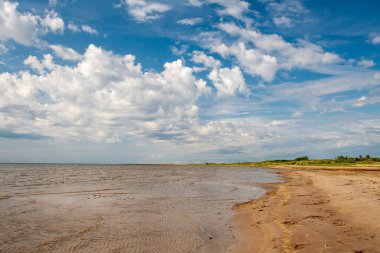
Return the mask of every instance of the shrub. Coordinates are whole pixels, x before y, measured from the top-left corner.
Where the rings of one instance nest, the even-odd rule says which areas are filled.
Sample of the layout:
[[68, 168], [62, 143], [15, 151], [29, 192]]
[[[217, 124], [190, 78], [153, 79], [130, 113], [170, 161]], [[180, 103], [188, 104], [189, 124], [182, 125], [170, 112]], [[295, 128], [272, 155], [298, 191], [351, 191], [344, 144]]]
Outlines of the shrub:
[[302, 157], [298, 157], [293, 160], [297, 161], [308, 161], [309, 160], [308, 156], [300, 156]]

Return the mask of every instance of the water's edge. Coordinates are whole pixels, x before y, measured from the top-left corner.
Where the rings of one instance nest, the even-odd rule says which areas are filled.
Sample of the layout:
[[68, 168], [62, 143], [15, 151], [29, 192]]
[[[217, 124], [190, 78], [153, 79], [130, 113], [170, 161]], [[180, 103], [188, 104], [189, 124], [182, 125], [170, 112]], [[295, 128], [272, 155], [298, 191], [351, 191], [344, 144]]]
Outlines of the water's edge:
[[234, 214], [233, 205], [255, 199], [266, 193], [261, 184], [277, 182], [279, 177], [266, 169], [243, 167], [178, 165], [79, 165], [1, 164], [0, 171], [0, 220], [4, 227], [0, 233], [0, 252], [10, 251], [29, 252], [34, 250], [54, 252], [66, 252], [75, 248], [77, 253], [87, 250], [95, 252], [105, 252], [117, 249], [126, 252], [169, 252], [191, 252], [224, 252], [237, 243], [237, 234], [230, 221]]

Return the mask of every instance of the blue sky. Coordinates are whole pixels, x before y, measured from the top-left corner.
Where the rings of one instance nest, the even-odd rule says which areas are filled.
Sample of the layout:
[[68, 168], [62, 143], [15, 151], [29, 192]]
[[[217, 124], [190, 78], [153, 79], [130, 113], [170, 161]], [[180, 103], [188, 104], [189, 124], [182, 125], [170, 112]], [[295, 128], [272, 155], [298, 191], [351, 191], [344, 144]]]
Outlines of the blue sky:
[[146, 163], [226, 161], [250, 161], [287, 158], [304, 155], [315, 158], [365, 154], [380, 156], [380, 30], [379, 1], [275, 0], [188, 0], [176, 1], [144, 0], [106, 0], [102, 1], [72, 0], [28, 0], [10, 1], [0, 0], [0, 162]]

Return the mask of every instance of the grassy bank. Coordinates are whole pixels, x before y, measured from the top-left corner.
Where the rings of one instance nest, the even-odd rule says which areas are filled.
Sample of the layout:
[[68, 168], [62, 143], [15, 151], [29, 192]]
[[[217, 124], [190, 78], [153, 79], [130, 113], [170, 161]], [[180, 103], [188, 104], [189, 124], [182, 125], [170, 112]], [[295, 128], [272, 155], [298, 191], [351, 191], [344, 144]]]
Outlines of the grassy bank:
[[355, 166], [372, 165], [376, 165], [380, 166], [380, 158], [375, 157], [371, 157], [367, 155], [367, 156], [350, 157], [344, 156], [339, 156], [334, 159], [310, 159], [306, 156], [296, 158], [292, 160], [271, 160], [256, 162], [247, 162], [225, 163], [205, 163], [208, 165], [225, 165], [248, 166], [264, 166], [283, 165], [287, 165], [310, 166]]

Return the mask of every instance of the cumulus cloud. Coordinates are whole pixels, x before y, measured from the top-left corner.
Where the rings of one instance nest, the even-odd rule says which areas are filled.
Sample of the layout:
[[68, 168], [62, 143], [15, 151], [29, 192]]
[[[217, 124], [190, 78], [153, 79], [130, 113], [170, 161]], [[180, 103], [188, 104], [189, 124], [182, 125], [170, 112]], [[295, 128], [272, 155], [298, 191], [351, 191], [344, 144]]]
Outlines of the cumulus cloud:
[[[255, 157], [270, 156], [270, 152], [277, 152], [283, 155], [287, 152], [291, 155], [300, 151], [331, 150], [353, 146], [359, 141], [373, 146], [380, 142], [378, 120], [355, 119], [355, 122], [339, 119], [335, 121], [312, 121], [300, 118], [301, 113], [295, 113], [291, 119], [268, 119], [257, 117], [200, 121], [201, 110], [198, 100], [211, 92], [204, 81], [194, 77], [192, 69], [183, 65], [181, 60], [165, 63], [163, 72], [144, 71], [132, 55], [118, 55], [95, 46], [90, 45], [74, 67], [56, 64], [52, 55], [46, 55], [41, 59], [31, 56], [25, 61], [37, 74], [26, 71], [0, 74], [2, 89], [0, 96], [0, 128], [11, 133], [16, 133], [22, 137], [35, 136], [81, 140], [85, 139], [96, 142], [123, 142], [131, 137], [180, 143], [180, 147], [189, 147], [199, 159], [203, 153], [206, 160], [215, 159], [231, 159], [233, 152], [226, 154], [224, 150], [239, 150], [239, 159], [252, 158], [252, 149]], [[379, 84], [374, 74], [363, 74], [330, 78], [302, 83], [280, 85], [268, 90], [269, 99], [265, 104], [277, 101], [290, 101], [310, 104], [316, 97], [356, 89], [364, 90]], [[226, 98], [240, 94], [245, 95], [249, 94], [241, 71], [238, 67], [220, 68], [213, 58], [207, 58], [205, 52], [198, 52], [200, 64], [209, 62], [209, 68], [214, 68], [209, 76], [214, 84], [221, 102]], [[355, 100], [349, 106], [363, 106], [359, 103], [368, 103], [368, 97]], [[301, 105], [303, 111], [308, 112], [307, 106]], [[224, 111], [217, 107], [211, 109], [219, 112]], [[250, 110], [257, 107], [248, 104]], [[298, 145], [304, 142], [307, 147]]]
[[75, 61], [79, 60], [81, 57], [81, 55], [71, 48], [65, 47], [61, 45], [50, 45], [50, 47], [54, 52], [54, 54], [60, 58], [65, 59], [63, 60]]
[[249, 95], [250, 92], [245, 82], [244, 76], [242, 72], [239, 67], [227, 68], [221, 68], [221, 62], [213, 57], [208, 55], [201, 51], [193, 51], [192, 56], [192, 61], [197, 64], [201, 64], [205, 69], [211, 69], [211, 71], [208, 76], [208, 77], [212, 82], [217, 91], [217, 97], [220, 98], [230, 97], [234, 97], [239, 94], [245, 95]]
[[294, 69], [292, 68], [309, 69], [315, 71], [320, 71], [319, 66], [341, 63], [342, 59], [337, 54], [326, 52], [319, 46], [304, 40], [300, 40], [296, 43], [292, 44], [286, 41], [280, 36], [276, 34], [263, 34], [257, 30], [240, 27], [232, 23], [220, 23], [219, 28], [230, 36], [237, 38], [237, 41], [230, 43], [225, 43], [218, 37], [209, 36], [204, 39], [205, 46], [224, 57], [234, 57], [245, 70], [252, 75], [258, 75], [266, 81], [272, 81], [279, 69]]
[[221, 66], [221, 62], [213, 57], [211, 56], [206, 55], [204, 52], [200, 51], [193, 51], [192, 56], [192, 60], [194, 63], [201, 64], [204, 66], [208, 68], [214, 68], [212, 69], [218, 68]]
[[48, 54], [44, 55], [44, 56], [42, 60], [40, 60], [34, 56], [28, 56], [28, 58], [24, 60], [24, 64], [29, 66], [38, 73], [40, 74], [44, 74], [47, 72], [54, 70], [54, 69], [58, 66], [54, 64], [52, 55]]
[[258, 50], [254, 49], [247, 49], [246, 45], [242, 42], [236, 43], [229, 46], [223, 43], [216, 43], [211, 46], [211, 50], [219, 54], [223, 57], [227, 57], [232, 56], [236, 58], [239, 63], [246, 71], [252, 75], [257, 75], [267, 81], [272, 81], [274, 78], [278, 68], [277, 58], [266, 54], [265, 54]]
[[188, 18], [182, 19], [177, 22], [179, 24], [192, 26], [197, 24], [201, 23], [203, 19], [198, 17], [199, 18]]
[[232, 68], [227, 68], [215, 69], [209, 74], [208, 78], [212, 81], [214, 85], [217, 90], [217, 95], [219, 98], [236, 96], [238, 94], [248, 95], [250, 92], [246, 85], [243, 75], [241, 71], [237, 66]]
[[17, 11], [18, 4], [7, 1], [0, 1], [0, 42], [5, 42], [9, 40], [13, 40], [21, 44], [26, 45], [30, 45], [37, 40], [39, 31], [38, 32], [38, 27], [40, 18], [29, 13], [21, 13]]
[[7, 41], [11, 40], [26, 46], [37, 45], [41, 44], [40, 36], [49, 32], [58, 33], [62, 33], [64, 30], [64, 21], [60, 18], [56, 12], [52, 11], [47, 13], [45, 17], [41, 17], [27, 12], [22, 13], [17, 10], [19, 3], [7, 1], [0, 1], [0, 45], [4, 46]]
[[52, 11], [51, 11], [47, 13], [47, 15], [42, 19], [41, 20], [41, 25], [46, 29], [46, 33], [50, 31], [54, 33], [63, 33], [65, 25], [64, 26], [64, 21], [60, 18], [56, 12]]
[[[340, 56], [306, 40], [294, 40], [290, 42], [280, 35], [264, 33], [249, 24], [249, 17], [255, 11], [249, 9], [249, 1], [231, 0], [187, 0], [193, 6], [210, 5], [225, 20], [237, 23], [223, 23], [212, 26], [212, 32], [195, 38], [200, 44], [201, 49], [188, 52], [189, 47], [179, 42], [171, 51], [182, 59], [165, 63], [162, 71], [144, 70], [133, 55], [119, 55], [91, 45], [81, 54], [56, 42], [49, 46], [44, 43], [46, 51], [41, 58], [31, 55], [24, 60], [26, 70], [0, 74], [0, 137], [5, 138], [36, 140], [51, 138], [62, 140], [88, 140], [96, 142], [123, 142], [129, 147], [136, 144], [136, 139], [146, 147], [152, 143], [174, 143], [175, 149], [186, 147], [196, 159], [203, 155], [207, 161], [215, 156], [217, 160], [234, 158], [232, 153], [239, 153], [237, 159], [271, 156], [275, 153], [281, 155], [294, 154], [298, 152], [356, 147], [358, 143], [375, 146], [380, 144], [380, 121], [372, 114], [364, 112], [354, 118], [336, 113], [329, 118], [328, 112], [337, 112], [380, 103], [380, 73], [357, 66], [372, 67], [374, 62], [369, 60], [355, 61], [349, 67], [349, 71], [337, 70], [348, 66], [337, 66], [342, 60]], [[57, 13], [53, 11], [38, 16], [32, 13], [20, 12], [15, 3], [0, 0], [0, 52], [6, 52], [5, 42], [10, 41], [29, 46], [39, 44], [46, 33], [63, 33], [64, 29], [97, 35], [97, 30], [87, 25], [70, 22], [66, 27]], [[290, 27], [296, 25], [308, 11], [299, 0], [258, 0], [267, 6], [270, 22], [282, 27]], [[139, 23], [158, 19], [171, 9], [170, 5], [151, 0], [123, 0], [117, 7], [125, 7], [131, 17]], [[317, 72], [332, 69], [333, 75], [313, 81], [301, 81], [271, 85], [262, 84], [274, 80], [279, 70], [287, 71], [293, 69], [305, 69]], [[189, 18], [177, 21], [182, 25], [194, 25], [201, 22], [201, 18]], [[277, 119], [272, 112], [278, 109], [278, 102], [292, 104], [281, 111], [281, 118]], [[208, 78], [208, 84], [193, 73], [199, 70], [208, 71], [199, 74]], [[189, 56], [195, 67], [191, 68], [184, 65]], [[375, 33], [370, 35], [371, 43], [378, 44]], [[161, 152], [164, 146], [159, 144], [157, 154]], [[49, 1], [51, 8], [58, 1]], [[255, 76], [249, 80], [244, 74]]]
[[123, 2], [127, 5], [128, 13], [138, 22], [145, 22], [154, 20], [160, 18], [162, 13], [169, 11], [171, 8], [170, 6], [165, 4], [153, 2], [147, 2], [144, 0], [125, 0], [125, 2]]
[[197, 104], [198, 98], [210, 92], [204, 80], [194, 78], [192, 69], [184, 66], [181, 60], [165, 63], [162, 73], [152, 72], [144, 72], [140, 64], [136, 64], [134, 56], [130, 55], [117, 55], [90, 44], [78, 63], [72, 67], [64, 65], [55, 64], [52, 55], [45, 55], [42, 60], [30, 55], [24, 63], [32, 68], [36, 74], [25, 71], [18, 73], [0, 73], [0, 81], [2, 85], [2, 92], [0, 96], [0, 129], [11, 129], [15, 132], [24, 133], [34, 133], [38, 128], [38, 134], [58, 138], [75, 138], [80, 139], [87, 135], [90, 140], [112, 142], [118, 141], [129, 136], [164, 134], [171, 136], [182, 136], [189, 127], [197, 123], [199, 108]]

